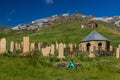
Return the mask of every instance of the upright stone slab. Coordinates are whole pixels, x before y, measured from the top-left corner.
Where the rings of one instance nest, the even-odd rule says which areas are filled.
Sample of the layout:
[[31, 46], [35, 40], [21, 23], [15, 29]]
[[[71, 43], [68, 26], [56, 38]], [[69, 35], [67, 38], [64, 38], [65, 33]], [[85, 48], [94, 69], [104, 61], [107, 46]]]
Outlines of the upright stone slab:
[[118, 47], [116, 50], [116, 58], [119, 58], [120, 56], [120, 49]]
[[29, 52], [29, 37], [23, 37], [23, 53]]
[[10, 44], [10, 52], [14, 52], [14, 43], [13, 40]]
[[118, 48], [120, 48], [120, 44], [119, 43]]
[[42, 52], [43, 56], [49, 56], [50, 52], [50, 47], [44, 47], [46, 48], [42, 48]]
[[18, 43], [15, 43], [15, 50], [19, 50], [18, 45]]
[[40, 41], [38, 44], [38, 50], [41, 51], [41, 49], [42, 43]]
[[21, 44], [18, 44], [18, 49], [21, 50]]
[[58, 44], [56, 40], [56, 50], [58, 50]]
[[58, 46], [58, 58], [63, 59], [61, 58], [65, 58], [64, 55], [64, 47], [63, 43], [60, 43]]
[[89, 52], [89, 57], [91, 58], [95, 57], [94, 51], [94, 47], [92, 46], [91, 45]]
[[31, 51], [34, 51], [35, 49], [35, 43], [33, 43], [35, 42], [31, 43], [30, 48]]
[[21, 42], [21, 48], [23, 48], [23, 42]]
[[49, 54], [54, 55], [55, 49], [55, 48], [54, 44], [51, 44], [51, 53]]
[[110, 46], [110, 51], [113, 52], [113, 46]]
[[0, 53], [5, 53], [6, 51], [6, 39], [4, 38], [2, 38], [0, 44]]
[[71, 43], [70, 45], [69, 43], [70, 53], [73, 53], [73, 44]]
[[66, 48], [66, 44], [64, 44], [64, 48]]

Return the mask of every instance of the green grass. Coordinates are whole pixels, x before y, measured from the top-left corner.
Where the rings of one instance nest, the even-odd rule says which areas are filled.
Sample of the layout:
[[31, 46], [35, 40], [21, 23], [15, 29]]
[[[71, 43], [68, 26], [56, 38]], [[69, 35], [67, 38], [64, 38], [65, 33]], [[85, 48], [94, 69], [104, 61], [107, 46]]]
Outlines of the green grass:
[[[116, 68], [118, 67], [114, 66], [120, 64], [119, 59], [117, 59], [114, 57], [98, 57], [91, 59], [92, 58], [88, 58], [87, 54], [83, 53], [85, 54], [74, 55], [74, 57], [73, 59], [75, 63], [79, 63], [82, 64], [82, 68], [74, 68], [60, 67], [62, 68], [55, 67], [52, 65], [56, 62], [62, 61], [60, 60], [55, 57], [44, 57], [38, 52], [36, 52], [36, 55], [32, 56], [30, 56], [22, 57], [18, 55], [0, 55], [0, 65], [1, 63], [0, 70], [0, 79], [3, 80], [63, 80], [72, 80], [76, 79], [77, 80], [119, 80], [120, 78], [120, 68]], [[69, 61], [70, 57], [71, 56], [67, 56], [67, 58], [63, 61]]]

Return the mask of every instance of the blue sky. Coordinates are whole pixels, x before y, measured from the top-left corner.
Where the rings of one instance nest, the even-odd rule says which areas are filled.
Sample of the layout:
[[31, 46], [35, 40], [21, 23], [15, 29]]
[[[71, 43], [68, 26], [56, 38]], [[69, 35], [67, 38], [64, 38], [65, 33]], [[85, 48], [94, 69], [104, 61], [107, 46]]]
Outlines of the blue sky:
[[16, 26], [18, 24], [22, 24], [30, 22], [37, 19], [46, 17], [57, 14], [67, 13], [80, 12], [86, 15], [91, 14], [93, 14], [99, 17], [102, 16], [115, 16], [120, 15], [120, 0], [0, 0], [0, 24], [5, 25], [12, 26]]

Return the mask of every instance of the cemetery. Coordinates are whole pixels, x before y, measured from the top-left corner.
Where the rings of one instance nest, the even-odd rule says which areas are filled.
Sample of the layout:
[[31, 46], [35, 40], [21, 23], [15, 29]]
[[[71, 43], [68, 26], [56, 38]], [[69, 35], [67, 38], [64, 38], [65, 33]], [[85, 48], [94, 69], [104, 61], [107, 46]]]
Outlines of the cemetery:
[[78, 79], [85, 80], [114, 80], [119, 80], [120, 72], [120, 42], [119, 40], [120, 34], [114, 30], [110, 28], [106, 27], [101, 23], [97, 22], [99, 26], [93, 30], [93, 28], [81, 28], [78, 23], [66, 23], [65, 26], [62, 24], [56, 24], [55, 26], [38, 31], [14, 31], [6, 33], [1, 33], [0, 42], [0, 65], [1, 63], [0, 70], [0, 79], [3, 80], [34, 80], [63, 80], [61, 79], [68, 80], [74, 80], [72, 79], [80, 80]]

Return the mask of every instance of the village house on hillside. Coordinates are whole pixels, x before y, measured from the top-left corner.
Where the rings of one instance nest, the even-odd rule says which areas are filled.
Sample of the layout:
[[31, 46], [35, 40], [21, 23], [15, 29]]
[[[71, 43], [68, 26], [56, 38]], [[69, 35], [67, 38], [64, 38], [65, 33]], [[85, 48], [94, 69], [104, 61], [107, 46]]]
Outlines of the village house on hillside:
[[92, 21], [88, 23], [87, 26], [91, 28], [95, 28], [99, 26], [98, 25], [96, 22]]
[[79, 47], [81, 51], [89, 51], [89, 49], [91, 46], [94, 47], [94, 50], [98, 50], [101, 49], [107, 51], [109, 50], [110, 42], [107, 38], [103, 37], [102, 35], [95, 31], [92, 31], [89, 35], [80, 41]]

